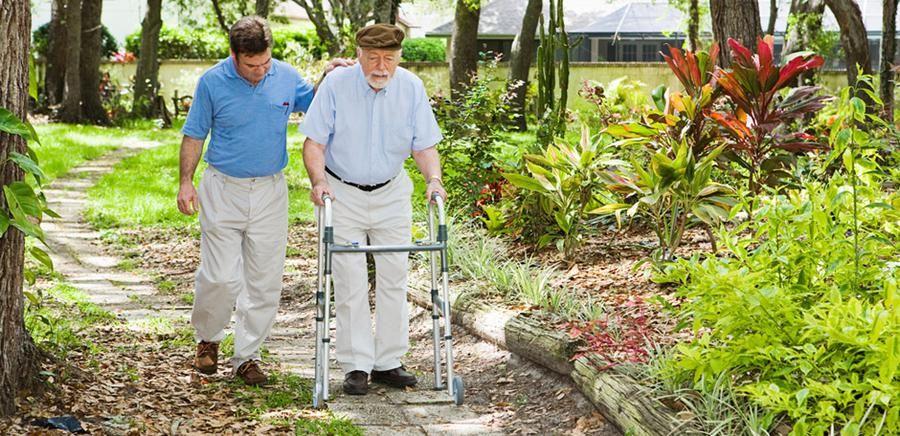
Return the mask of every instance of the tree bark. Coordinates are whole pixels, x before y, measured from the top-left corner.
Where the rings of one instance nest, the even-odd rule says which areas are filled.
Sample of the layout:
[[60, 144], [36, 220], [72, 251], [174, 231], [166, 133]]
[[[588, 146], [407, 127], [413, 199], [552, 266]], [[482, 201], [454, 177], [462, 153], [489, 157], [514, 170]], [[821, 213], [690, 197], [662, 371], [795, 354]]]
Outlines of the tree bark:
[[700, 21], [699, 0], [690, 0], [689, 11], [688, 34], [688, 39], [689, 49], [696, 52], [699, 48], [699, 25]]
[[883, 107], [882, 118], [893, 125], [894, 119], [893, 109], [894, 107], [894, 97], [895, 81], [894, 72], [892, 68], [896, 52], [896, 21], [898, 0], [884, 0], [883, 5], [883, 19], [882, 46], [880, 72], [880, 96], [884, 105]]
[[109, 124], [109, 119], [101, 101], [99, 89], [100, 83], [100, 64], [102, 56], [102, 26], [101, 22], [102, 6], [102, 0], [83, 0], [82, 12], [81, 71], [82, 117], [93, 124]]
[[528, 0], [519, 33], [513, 42], [510, 57], [510, 62], [508, 78], [508, 91], [511, 95], [510, 102], [510, 109], [515, 116], [514, 125], [518, 130], [523, 132], [527, 130], [527, 123], [525, 105], [529, 71], [534, 57], [536, 44], [535, 33], [542, 10], [542, 0]]
[[80, 76], [81, 68], [80, 52], [82, 31], [81, 20], [81, 10], [82, 4], [81, 0], [68, 0], [66, 12], [68, 44], [64, 94], [61, 118], [64, 122], [76, 123], [81, 121], [81, 80]]
[[[825, 0], [792, 0], [790, 7], [789, 16], [796, 18], [793, 25], [788, 28], [786, 41], [782, 54], [782, 60], [785, 56], [798, 51], [813, 50], [813, 39], [821, 32], [823, 16], [825, 9]], [[794, 85], [803, 84], [811, 84], [815, 75], [815, 71], [808, 71], [800, 75]]]
[[136, 71], [133, 112], [136, 116], [145, 117], [151, 117], [155, 115], [154, 105], [159, 87], [158, 78], [159, 65], [158, 60], [159, 35], [162, 24], [161, 15], [161, 6], [162, 0], [147, 0], [148, 8], [142, 23], [140, 55]]
[[46, 60], [45, 91], [48, 105], [56, 105], [61, 103], [64, 94], [67, 41], [66, 16], [66, 0], [53, 0], [51, 4], [51, 18], [48, 35], [48, 56]]
[[755, 51], [757, 40], [761, 34], [759, 7], [757, 1], [737, 0], [710, 0], [710, 8], [714, 38], [721, 48], [719, 57], [720, 65], [726, 67], [730, 65], [730, 50], [727, 44], [728, 38], [733, 38], [745, 46], [751, 48]]
[[451, 97], [457, 98], [465, 93], [473, 77], [477, 75], [478, 55], [478, 28], [480, 16], [480, 6], [469, 7], [467, 0], [457, 0], [454, 25], [451, 37], [450, 56], [450, 77]]
[[396, 24], [398, 5], [399, 7], [399, 0], [375, 0], [373, 9], [374, 17], [376, 23], [385, 23]]
[[229, 33], [229, 27], [226, 23], [224, 17], [219, 1], [220, 0], [211, 0], [216, 18], [218, 23], [220, 27], [226, 35]]
[[265, 18], [268, 18], [270, 5], [270, 0], [256, 0], [255, 15]]
[[297, 4], [304, 8], [310, 20], [314, 25], [318, 38], [325, 46], [326, 50], [330, 56], [336, 56], [342, 52], [343, 48], [341, 42], [334, 33], [329, 25], [330, 21], [326, 16], [324, 8], [321, 0], [292, 0]]
[[[867, 36], [860, 8], [854, 0], [826, 0], [826, 4], [837, 20], [840, 28], [840, 40], [846, 56], [848, 84], [853, 86], [857, 85], [858, 73], [857, 66], [861, 67], [863, 74], [872, 74], [872, 69]], [[865, 99], [871, 107], [872, 101], [862, 92], [860, 97]]]
[[[38, 370], [37, 352], [24, 325], [23, 271], [24, 261], [24, 234], [11, 226], [0, 238], [0, 416], [8, 416], [16, 412], [15, 399], [19, 391], [35, 381]], [[29, 76], [28, 69], [31, 17], [29, 0], [0, 0], [0, 32], [4, 41], [0, 48], [0, 105], [22, 119], [26, 118]], [[5, 185], [23, 179], [23, 173], [17, 165], [6, 159], [11, 152], [25, 153], [25, 141], [20, 137], [0, 132], [0, 184]], [[0, 196], [0, 213], [8, 215], [8, 210], [3, 196]]]
[[770, 0], [770, 12], [768, 24], [766, 30], [766, 35], [775, 35], [775, 28], [778, 15], [778, 0]]

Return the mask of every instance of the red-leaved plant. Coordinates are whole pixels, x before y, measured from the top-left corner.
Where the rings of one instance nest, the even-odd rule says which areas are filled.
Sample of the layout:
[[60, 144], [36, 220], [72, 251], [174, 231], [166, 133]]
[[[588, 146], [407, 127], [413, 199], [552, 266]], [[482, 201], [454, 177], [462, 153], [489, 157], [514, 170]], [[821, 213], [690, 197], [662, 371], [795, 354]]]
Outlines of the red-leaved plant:
[[727, 40], [731, 50], [732, 70], [717, 69], [715, 76], [717, 84], [736, 106], [735, 112], [712, 112], [711, 117], [725, 129], [733, 159], [748, 171], [748, 187], [753, 194], [758, 194], [763, 183], [772, 183], [785, 174], [783, 160], [777, 151], [804, 152], [825, 147], [814, 137], [803, 132], [787, 132], [792, 122], [807, 114], [823, 107], [825, 97], [817, 95], [818, 87], [804, 86], [792, 88], [782, 98], [781, 90], [789, 87], [799, 74], [822, 67], [824, 61], [821, 56], [801, 54], [793, 57], [783, 66], [776, 65], [774, 59], [774, 38], [770, 35], [758, 40], [756, 54], [733, 39]]

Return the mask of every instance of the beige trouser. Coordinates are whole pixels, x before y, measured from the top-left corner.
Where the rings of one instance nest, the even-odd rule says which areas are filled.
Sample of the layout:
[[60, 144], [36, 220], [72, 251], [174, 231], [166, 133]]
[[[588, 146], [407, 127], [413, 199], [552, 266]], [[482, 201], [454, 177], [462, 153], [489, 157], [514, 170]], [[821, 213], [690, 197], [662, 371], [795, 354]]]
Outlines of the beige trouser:
[[[375, 253], [376, 275], [375, 310], [375, 331], [373, 336], [368, 297], [368, 284], [365, 254], [335, 253], [332, 264], [336, 315], [336, 334], [335, 355], [345, 374], [358, 369], [369, 373], [373, 370], [389, 370], [400, 366], [400, 358], [408, 351], [409, 317], [406, 296], [407, 289], [408, 253]], [[411, 196], [414, 186], [404, 170], [387, 185], [373, 192], [366, 192], [345, 184], [329, 175], [328, 181], [334, 193], [333, 220], [335, 244], [355, 243], [366, 244], [367, 238], [372, 245], [411, 244]]]
[[231, 361], [235, 369], [246, 360], [259, 359], [259, 347], [267, 337], [276, 316], [281, 293], [287, 236], [288, 204], [287, 187], [283, 174], [256, 178], [232, 178], [210, 167], [204, 173], [199, 187], [201, 235], [200, 264], [196, 275], [194, 305], [191, 319], [198, 341], [221, 342], [236, 303], [234, 334], [234, 354]]

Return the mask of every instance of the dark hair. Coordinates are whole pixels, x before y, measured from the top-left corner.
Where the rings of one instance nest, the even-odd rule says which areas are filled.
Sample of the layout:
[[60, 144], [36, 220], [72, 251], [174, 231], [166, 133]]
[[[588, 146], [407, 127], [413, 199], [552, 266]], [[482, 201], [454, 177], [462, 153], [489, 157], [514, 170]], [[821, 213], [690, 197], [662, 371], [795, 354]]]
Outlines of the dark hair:
[[229, 32], [230, 49], [236, 54], [246, 54], [253, 55], [261, 53], [272, 46], [272, 33], [266, 20], [258, 16], [252, 15], [243, 17], [233, 24]]

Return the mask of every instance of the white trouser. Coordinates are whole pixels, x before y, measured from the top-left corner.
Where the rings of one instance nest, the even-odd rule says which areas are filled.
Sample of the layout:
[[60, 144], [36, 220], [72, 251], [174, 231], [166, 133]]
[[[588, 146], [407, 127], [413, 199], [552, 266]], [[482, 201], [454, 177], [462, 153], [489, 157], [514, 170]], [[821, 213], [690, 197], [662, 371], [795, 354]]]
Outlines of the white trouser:
[[[367, 267], [364, 254], [334, 253], [332, 262], [336, 319], [336, 334], [335, 355], [345, 374], [358, 369], [369, 373], [373, 370], [389, 370], [400, 366], [400, 358], [408, 351], [409, 317], [406, 296], [407, 289], [408, 253], [375, 253], [376, 275], [375, 310], [375, 333], [373, 337], [368, 295]], [[405, 171], [401, 173], [385, 186], [372, 192], [366, 192], [348, 185], [329, 175], [328, 181], [334, 193], [333, 220], [335, 244], [355, 243], [366, 244], [367, 237], [372, 245], [411, 244], [411, 196], [414, 186]]]
[[283, 174], [256, 178], [232, 178], [210, 167], [204, 173], [199, 187], [201, 235], [201, 258], [195, 281], [195, 295], [191, 321], [198, 341], [219, 342], [224, 338], [224, 330], [231, 320], [232, 309], [236, 307], [234, 334], [234, 354], [231, 361], [235, 369], [246, 360], [259, 359], [259, 348], [268, 335], [276, 316], [281, 293], [287, 236], [288, 216], [287, 186]]

